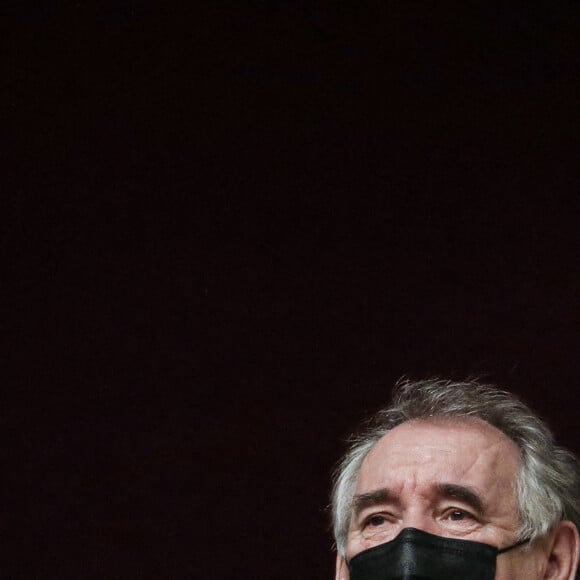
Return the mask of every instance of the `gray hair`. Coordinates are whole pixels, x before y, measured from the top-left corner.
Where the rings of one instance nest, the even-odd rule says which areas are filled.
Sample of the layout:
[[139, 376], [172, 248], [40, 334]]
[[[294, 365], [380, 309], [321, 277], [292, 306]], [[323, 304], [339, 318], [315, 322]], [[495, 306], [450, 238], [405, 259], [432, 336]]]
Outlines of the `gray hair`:
[[520, 472], [515, 483], [520, 515], [519, 539], [533, 540], [546, 534], [553, 525], [562, 520], [570, 520], [580, 529], [580, 464], [572, 453], [556, 445], [552, 435], [546, 424], [515, 396], [494, 386], [471, 380], [456, 382], [432, 379], [414, 382], [405, 380], [396, 384], [391, 405], [377, 413], [360, 435], [351, 437], [351, 445], [335, 472], [332, 499], [332, 512], [335, 541], [339, 553], [345, 556], [353, 499], [359, 472], [364, 459], [372, 448], [387, 432], [406, 421], [435, 418], [478, 418], [496, 427], [517, 444], [520, 454]]

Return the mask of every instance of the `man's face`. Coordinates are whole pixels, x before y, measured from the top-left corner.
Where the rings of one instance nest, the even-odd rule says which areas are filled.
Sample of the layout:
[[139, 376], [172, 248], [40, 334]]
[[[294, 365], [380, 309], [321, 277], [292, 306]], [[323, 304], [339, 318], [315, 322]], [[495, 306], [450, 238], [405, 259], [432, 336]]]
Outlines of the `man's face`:
[[[518, 541], [519, 516], [515, 485], [519, 469], [517, 445], [495, 428], [479, 419], [460, 421], [435, 420], [406, 422], [392, 430], [379, 441], [364, 460], [358, 479], [347, 546], [347, 559], [367, 549], [394, 539], [402, 529], [412, 527], [440, 536], [486, 543], [502, 549]], [[496, 580], [542, 578], [545, 566], [541, 545], [529, 551], [517, 549], [497, 557]], [[337, 562], [337, 580], [348, 580], [348, 569], [340, 556]]]

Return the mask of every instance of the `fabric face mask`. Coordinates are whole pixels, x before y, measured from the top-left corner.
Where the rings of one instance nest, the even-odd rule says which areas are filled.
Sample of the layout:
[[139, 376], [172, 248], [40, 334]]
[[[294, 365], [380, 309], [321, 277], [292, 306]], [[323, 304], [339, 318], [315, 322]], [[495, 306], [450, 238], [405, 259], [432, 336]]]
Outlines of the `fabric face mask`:
[[524, 544], [529, 540], [522, 541], [501, 550], [487, 544], [471, 541], [440, 537], [414, 528], [405, 528], [394, 540], [363, 551], [352, 558], [348, 563], [350, 580], [495, 580], [496, 556]]

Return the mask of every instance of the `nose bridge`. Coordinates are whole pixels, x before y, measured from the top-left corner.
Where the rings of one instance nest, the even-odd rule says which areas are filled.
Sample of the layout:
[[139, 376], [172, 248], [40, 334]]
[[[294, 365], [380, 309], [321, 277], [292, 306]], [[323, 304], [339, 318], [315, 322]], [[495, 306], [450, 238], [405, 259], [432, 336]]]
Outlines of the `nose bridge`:
[[436, 533], [436, 523], [433, 517], [432, 511], [427, 503], [417, 501], [406, 507], [404, 511], [402, 520], [403, 528], [415, 528], [430, 533]]

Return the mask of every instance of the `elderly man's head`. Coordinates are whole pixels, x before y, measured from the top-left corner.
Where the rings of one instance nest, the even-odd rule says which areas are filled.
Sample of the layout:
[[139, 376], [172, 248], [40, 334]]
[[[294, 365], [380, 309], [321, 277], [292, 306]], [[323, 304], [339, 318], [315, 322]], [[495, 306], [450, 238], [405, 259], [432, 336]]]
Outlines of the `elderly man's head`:
[[[474, 381], [458, 383], [433, 380], [398, 384], [391, 407], [380, 412], [353, 443], [336, 473], [332, 502], [337, 554], [336, 580], [365, 580], [420, 577], [429, 578], [451, 577], [535, 580], [539, 579], [570, 580], [574, 578], [580, 550], [578, 527], [580, 523], [580, 471], [576, 459], [568, 452], [556, 446], [548, 429], [525, 405], [508, 393]], [[406, 575], [394, 571], [397, 567], [407, 570]]]

